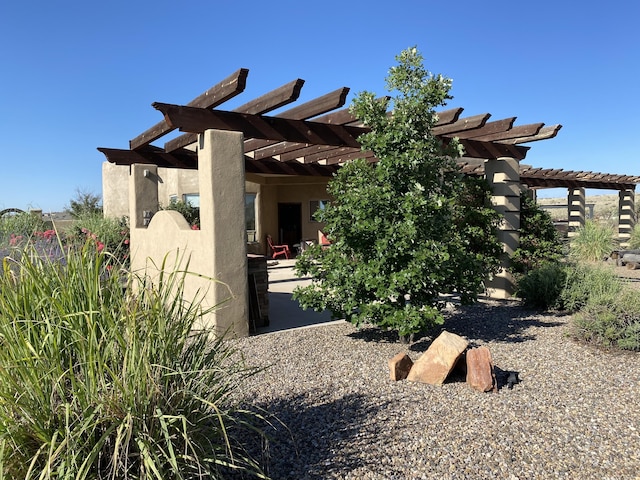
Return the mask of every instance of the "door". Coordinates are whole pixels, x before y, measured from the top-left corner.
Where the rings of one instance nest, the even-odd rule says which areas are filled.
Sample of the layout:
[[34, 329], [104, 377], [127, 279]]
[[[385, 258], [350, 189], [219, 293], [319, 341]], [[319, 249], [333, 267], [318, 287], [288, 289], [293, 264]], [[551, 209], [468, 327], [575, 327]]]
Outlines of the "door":
[[288, 244], [292, 253], [296, 251], [293, 246], [300, 243], [302, 236], [302, 203], [278, 203], [278, 227], [279, 235], [278, 244]]

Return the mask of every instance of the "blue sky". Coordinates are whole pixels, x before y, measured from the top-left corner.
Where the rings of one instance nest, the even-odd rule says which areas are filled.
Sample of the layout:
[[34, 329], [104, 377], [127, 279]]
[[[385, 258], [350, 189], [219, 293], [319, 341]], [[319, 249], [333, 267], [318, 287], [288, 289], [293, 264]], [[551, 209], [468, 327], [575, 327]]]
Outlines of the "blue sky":
[[637, 111], [640, 101], [640, 37], [637, 24], [640, 4], [634, 0], [599, 2], [430, 1], [426, 0], [293, 2], [273, 0], [269, 2], [163, 1], [6, 1], [0, 3], [0, 208], [40, 208], [46, 211], [61, 211], [78, 189], [101, 194], [101, 166], [104, 160], [97, 147], [128, 148], [128, 141], [162, 118], [151, 106], [151, 102], [186, 103], [239, 68], [250, 69], [246, 91], [227, 105], [232, 108], [298, 77], [306, 81], [299, 101], [305, 101], [343, 86], [351, 87], [350, 101], [354, 94], [365, 89], [384, 95], [384, 79], [396, 53], [417, 44], [429, 70], [453, 78], [451, 107], [465, 107], [464, 116], [490, 112], [493, 120], [517, 115], [516, 125], [539, 122], [564, 125], [556, 138], [532, 144], [525, 162], [540, 167], [640, 175], [640, 164], [634, 145], [640, 126]]

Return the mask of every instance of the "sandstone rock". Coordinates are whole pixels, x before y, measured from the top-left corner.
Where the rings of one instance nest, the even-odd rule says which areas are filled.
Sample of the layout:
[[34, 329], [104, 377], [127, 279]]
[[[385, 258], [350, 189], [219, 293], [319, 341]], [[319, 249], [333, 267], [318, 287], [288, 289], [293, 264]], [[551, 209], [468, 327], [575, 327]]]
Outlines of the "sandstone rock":
[[468, 346], [467, 340], [455, 334], [445, 331], [443, 331], [432, 343], [424, 354], [416, 361], [411, 369], [407, 378], [410, 381], [426, 383], [436, 385], [441, 385], [454, 367], [458, 359]]
[[408, 355], [403, 353], [399, 353], [392, 358], [388, 362], [390, 374], [390, 379], [394, 381], [398, 381], [407, 378], [409, 372], [413, 366], [413, 362]]
[[467, 373], [466, 380], [470, 387], [478, 391], [483, 392], [494, 390], [496, 387], [496, 379], [490, 351], [487, 347], [481, 346], [482, 347], [473, 348], [467, 351], [466, 355]]

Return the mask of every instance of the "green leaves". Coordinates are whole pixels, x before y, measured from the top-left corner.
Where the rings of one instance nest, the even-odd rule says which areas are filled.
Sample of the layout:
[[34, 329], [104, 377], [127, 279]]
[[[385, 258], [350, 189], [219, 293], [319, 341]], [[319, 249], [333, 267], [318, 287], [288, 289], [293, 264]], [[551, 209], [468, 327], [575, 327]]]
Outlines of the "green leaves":
[[460, 154], [460, 146], [454, 138], [446, 147], [431, 131], [438, 119], [434, 109], [450, 98], [451, 81], [439, 75], [433, 75], [424, 68], [422, 55], [413, 47], [396, 56], [399, 64], [390, 69], [386, 85], [396, 96], [391, 98], [391, 114], [386, 113], [387, 104], [369, 92], [360, 93], [353, 103], [350, 110], [372, 130], [359, 138], [364, 150], [372, 150], [379, 160], [375, 167], [362, 160], [346, 163], [327, 188], [333, 199], [318, 219], [325, 223], [324, 231], [333, 244], [328, 249], [314, 248], [306, 251], [296, 265], [298, 274], [313, 276], [313, 285], [296, 290], [295, 296], [304, 308], [330, 309], [336, 317], [345, 318], [357, 325], [367, 323], [398, 331], [403, 336], [423, 330], [442, 321], [440, 296], [444, 293], [458, 292], [463, 301], [472, 301], [483, 288], [483, 278], [496, 269], [500, 248], [495, 237], [497, 214], [489, 206], [489, 191], [485, 184], [464, 179], [457, 168], [455, 158]]

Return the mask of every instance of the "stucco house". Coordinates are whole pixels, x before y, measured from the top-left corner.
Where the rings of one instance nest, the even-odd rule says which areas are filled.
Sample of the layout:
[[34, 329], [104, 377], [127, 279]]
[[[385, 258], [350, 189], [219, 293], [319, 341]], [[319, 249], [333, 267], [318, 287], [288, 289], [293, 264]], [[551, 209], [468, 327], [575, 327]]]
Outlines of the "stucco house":
[[[367, 130], [344, 107], [348, 89], [342, 88], [274, 115], [269, 113], [297, 100], [304, 82], [298, 79], [230, 111], [216, 108], [244, 90], [248, 70], [242, 68], [186, 105], [154, 103], [164, 119], [131, 140], [129, 149], [98, 148], [108, 158], [103, 167], [103, 200], [105, 215], [130, 217], [132, 267], [149, 271], [150, 260], [157, 267], [165, 258], [167, 268], [184, 268], [186, 261], [195, 274], [189, 285], [191, 295], [205, 294], [205, 306], [224, 305], [208, 319], [219, 331], [231, 330], [237, 335], [247, 335], [249, 300], [247, 254], [267, 254], [266, 235], [271, 235], [276, 242], [294, 245], [317, 239], [322, 226], [313, 219], [313, 213], [328, 200], [326, 184], [342, 163], [356, 157], [376, 161], [372, 153], [361, 150], [356, 137]], [[514, 126], [515, 117], [489, 122], [490, 114], [462, 117], [462, 107], [441, 111], [434, 132], [445, 142], [454, 137], [459, 138], [467, 154], [458, 161], [463, 172], [486, 177], [493, 189], [493, 206], [505, 216], [498, 235], [504, 247], [503, 271], [487, 285], [489, 292], [498, 297], [508, 297], [513, 291], [513, 281], [506, 269], [510, 256], [518, 246], [520, 195], [523, 184], [532, 189], [565, 186], [568, 190], [570, 214], [575, 226], [584, 222], [584, 188], [614, 188], [620, 191], [620, 235], [624, 238], [635, 223], [634, 192], [638, 177], [538, 169], [521, 164], [529, 148], [523, 144], [555, 137], [562, 126], [538, 124]], [[200, 206], [201, 231], [192, 231], [178, 212], [158, 211], [159, 206], [173, 199], [190, 201]], [[185, 133], [165, 142], [162, 148], [151, 144], [176, 128]]]

